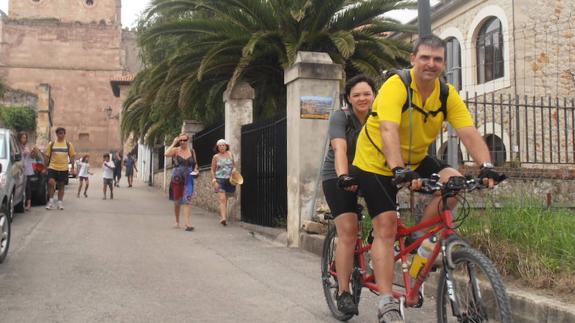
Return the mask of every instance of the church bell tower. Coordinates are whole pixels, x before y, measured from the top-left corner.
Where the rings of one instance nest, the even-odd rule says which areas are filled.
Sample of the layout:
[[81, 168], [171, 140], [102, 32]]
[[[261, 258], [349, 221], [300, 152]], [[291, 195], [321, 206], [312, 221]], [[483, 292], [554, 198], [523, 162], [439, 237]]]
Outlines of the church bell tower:
[[55, 19], [64, 23], [76, 23], [76, 22], [88, 24], [93, 23], [109, 25], [121, 25], [121, 0], [9, 0], [9, 5], [8, 16], [12, 19]]

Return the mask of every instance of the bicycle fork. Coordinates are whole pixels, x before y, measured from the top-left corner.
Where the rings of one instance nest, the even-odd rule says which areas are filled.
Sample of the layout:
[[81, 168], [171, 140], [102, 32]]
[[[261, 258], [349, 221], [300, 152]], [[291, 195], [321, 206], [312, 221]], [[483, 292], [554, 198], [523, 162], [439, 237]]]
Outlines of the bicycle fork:
[[[442, 242], [443, 268], [444, 266], [446, 288], [452, 311], [453, 316], [462, 319], [467, 319], [467, 313], [462, 313], [461, 308], [460, 299], [457, 297], [458, 293], [455, 284], [455, 280], [453, 270], [456, 267], [451, 258], [452, 250], [454, 246], [465, 247], [469, 247], [469, 245], [462, 240], [449, 239]], [[481, 299], [481, 294], [477, 279], [475, 279], [475, 273], [474, 268], [466, 268], [469, 272], [470, 282], [473, 294], [475, 299]]]

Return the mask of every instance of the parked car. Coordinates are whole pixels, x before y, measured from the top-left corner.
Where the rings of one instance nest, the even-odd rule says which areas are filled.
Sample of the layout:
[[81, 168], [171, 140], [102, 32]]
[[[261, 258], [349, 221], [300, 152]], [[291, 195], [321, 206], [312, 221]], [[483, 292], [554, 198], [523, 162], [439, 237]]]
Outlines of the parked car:
[[15, 212], [24, 212], [25, 202], [26, 198], [25, 193], [26, 178], [24, 174], [24, 167], [22, 159], [22, 149], [13, 132], [8, 129], [0, 129], [0, 228], [1, 232], [0, 241], [0, 263], [4, 260], [7, 254], [10, 244], [11, 230], [10, 225]]

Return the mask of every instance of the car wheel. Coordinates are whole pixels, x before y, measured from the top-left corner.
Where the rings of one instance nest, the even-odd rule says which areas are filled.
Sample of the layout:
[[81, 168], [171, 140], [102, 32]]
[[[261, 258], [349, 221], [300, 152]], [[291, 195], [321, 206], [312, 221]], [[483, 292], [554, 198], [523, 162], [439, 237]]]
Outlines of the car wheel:
[[11, 233], [11, 222], [9, 217], [4, 210], [0, 210], [0, 263], [3, 262], [7, 255], [10, 243]]
[[6, 209], [8, 213], [7, 215], [9, 216], [11, 220], [14, 218], [14, 193], [13, 191], [11, 195], [10, 196], [10, 200], [9, 198], [8, 204], [6, 207]]

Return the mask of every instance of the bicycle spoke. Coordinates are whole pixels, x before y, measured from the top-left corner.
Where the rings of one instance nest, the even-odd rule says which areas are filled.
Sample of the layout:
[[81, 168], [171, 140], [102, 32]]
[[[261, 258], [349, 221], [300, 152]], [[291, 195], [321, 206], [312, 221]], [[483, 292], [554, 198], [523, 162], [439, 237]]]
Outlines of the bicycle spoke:
[[438, 298], [438, 316], [439, 322], [463, 322], [467, 323], [504, 322], [511, 322], [511, 316], [506, 292], [495, 269], [485, 256], [477, 251], [470, 249], [466, 249], [458, 252], [454, 255], [455, 268], [451, 272], [455, 302], [451, 311], [447, 310], [450, 306], [445, 278], [441, 280]]

